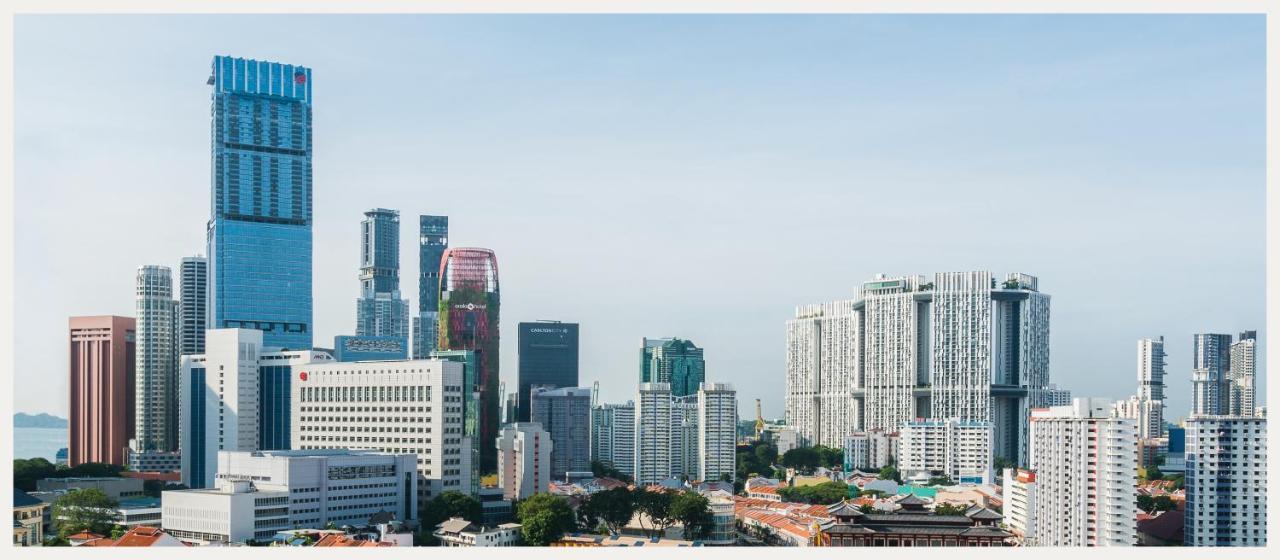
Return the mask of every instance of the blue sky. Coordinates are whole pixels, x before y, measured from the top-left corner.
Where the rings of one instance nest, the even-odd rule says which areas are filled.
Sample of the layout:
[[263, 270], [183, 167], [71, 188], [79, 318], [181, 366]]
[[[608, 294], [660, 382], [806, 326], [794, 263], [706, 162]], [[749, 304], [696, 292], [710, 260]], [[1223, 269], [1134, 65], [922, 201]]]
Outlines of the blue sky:
[[503, 295], [501, 377], [514, 388], [517, 321], [557, 318], [582, 324], [582, 385], [599, 380], [604, 400], [632, 398], [640, 337], [681, 336], [706, 348], [708, 379], [736, 384], [745, 419], [761, 397], [766, 417], [783, 414], [785, 323], [797, 305], [853, 297], [858, 284], [875, 275], [982, 269], [1035, 274], [1052, 299], [1051, 378], [1081, 395], [1123, 398], [1136, 391], [1136, 339], [1166, 336], [1171, 419], [1189, 409], [1191, 334], [1264, 329], [1264, 19], [1247, 16], [23, 16], [16, 21], [16, 411], [66, 413], [66, 317], [85, 314], [133, 314], [133, 272], [139, 264], [177, 265], [183, 255], [202, 253], [209, 201], [209, 63], [216, 53], [312, 66], [315, 96], [315, 317], [318, 346], [354, 329], [359, 221], [365, 208], [386, 207], [402, 211], [402, 288], [416, 310], [416, 215], [449, 214], [452, 245], [492, 247], [499, 257]]

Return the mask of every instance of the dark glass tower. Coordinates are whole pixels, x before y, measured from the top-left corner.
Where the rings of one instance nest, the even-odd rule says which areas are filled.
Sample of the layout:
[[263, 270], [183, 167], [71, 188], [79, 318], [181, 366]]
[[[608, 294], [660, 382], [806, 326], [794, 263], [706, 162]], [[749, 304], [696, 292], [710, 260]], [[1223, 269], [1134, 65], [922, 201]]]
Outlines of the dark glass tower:
[[419, 313], [414, 322], [414, 356], [418, 358], [424, 357], [437, 347], [438, 310], [440, 289], [439, 278], [442, 257], [448, 246], [448, 216], [420, 215], [419, 240], [420, 245], [419, 260]]
[[474, 390], [478, 393], [478, 431], [481, 443], [480, 469], [483, 474], [496, 472], [496, 447], [492, 444], [497, 438], [499, 403], [502, 397], [499, 393], [499, 311], [500, 297], [496, 257], [491, 250], [478, 248], [450, 248], [444, 254], [441, 261], [438, 336], [438, 349], [443, 350], [472, 350], [478, 353]]
[[395, 337], [407, 345], [409, 341], [409, 318], [408, 301], [400, 298], [399, 283], [399, 234], [400, 224], [398, 211], [380, 208], [375, 208], [364, 213], [365, 218], [361, 224], [361, 263], [359, 276], [361, 289], [357, 303], [356, 336]]
[[530, 387], [540, 385], [561, 388], [577, 387], [579, 378], [579, 325], [575, 323], [562, 323], [558, 321], [536, 321], [518, 323], [518, 396], [517, 414], [519, 422], [529, 422], [531, 417]]
[[642, 342], [640, 366], [640, 383], [670, 383], [672, 395], [678, 397], [696, 395], [700, 385], [705, 379], [705, 362], [703, 357], [704, 351], [689, 341], [676, 338], [652, 339], [644, 338]]
[[305, 349], [312, 346], [312, 71], [306, 67], [220, 56], [214, 58], [208, 84], [213, 87], [211, 112], [212, 172], [211, 214], [207, 229], [209, 268], [209, 328], [243, 328], [263, 330], [265, 346]]

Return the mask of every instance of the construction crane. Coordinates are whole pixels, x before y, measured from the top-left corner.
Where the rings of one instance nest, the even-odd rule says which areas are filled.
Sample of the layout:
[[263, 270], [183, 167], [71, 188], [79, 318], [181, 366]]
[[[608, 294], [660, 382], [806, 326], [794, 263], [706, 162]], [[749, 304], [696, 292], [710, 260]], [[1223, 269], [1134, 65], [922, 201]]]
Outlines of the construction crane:
[[755, 428], [756, 438], [759, 440], [765, 428], [765, 422], [762, 415], [761, 404], [761, 399], [757, 398], [756, 403], [757, 418], [756, 419]]

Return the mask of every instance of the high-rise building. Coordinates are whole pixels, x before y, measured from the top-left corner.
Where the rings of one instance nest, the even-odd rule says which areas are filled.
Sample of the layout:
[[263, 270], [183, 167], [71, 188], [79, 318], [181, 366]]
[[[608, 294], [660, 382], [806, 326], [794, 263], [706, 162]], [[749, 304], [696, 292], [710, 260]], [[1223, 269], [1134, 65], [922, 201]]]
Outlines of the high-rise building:
[[853, 300], [797, 307], [795, 319], [787, 321], [787, 387], [785, 412], [787, 425], [796, 428], [799, 442], [805, 446], [820, 445], [839, 448], [860, 423], [859, 411], [854, 402], [855, 391], [862, 388], [858, 369], [860, 341], [860, 321]]
[[361, 224], [361, 263], [359, 276], [361, 289], [357, 304], [356, 335], [361, 336], [393, 337], [404, 340], [407, 345], [409, 338], [409, 322], [408, 300], [400, 298], [399, 275], [399, 213], [395, 210], [376, 208], [364, 213], [365, 218]]
[[182, 414], [179, 422], [182, 481], [191, 488], [212, 488], [219, 451], [237, 451], [282, 450], [291, 448], [292, 396], [291, 387], [294, 379], [311, 364], [333, 362], [332, 355], [316, 350], [284, 350], [262, 346], [262, 331], [244, 329], [210, 329], [207, 333], [205, 354], [182, 356], [179, 408]]
[[1228, 378], [1227, 405], [1226, 414], [1238, 416], [1252, 416], [1256, 413], [1255, 394], [1256, 360], [1256, 331], [1246, 331], [1240, 335], [1239, 340], [1230, 346], [1230, 362]]
[[958, 483], [986, 484], [992, 481], [990, 444], [991, 440], [991, 425], [984, 421], [962, 421], [954, 419], [920, 419], [904, 423], [900, 432], [899, 469], [904, 476], [930, 475], [940, 473]]
[[721, 480], [723, 476], [728, 476], [731, 482], [736, 475], [736, 428], [738, 417], [738, 409], [735, 390], [732, 385], [719, 383], [705, 383], [700, 386], [697, 396], [697, 424], [699, 429], [697, 472], [689, 475], [691, 479], [712, 482]]
[[389, 453], [413, 453], [418, 456], [419, 504], [449, 490], [467, 493], [474, 487], [471, 479], [472, 441], [465, 433], [464, 363], [439, 359], [362, 362], [332, 362], [312, 365], [295, 375], [292, 388], [292, 449], [335, 449], [351, 448], [374, 449]]
[[705, 370], [704, 351], [690, 341], [677, 338], [647, 339], [643, 337], [640, 355], [640, 383], [666, 383], [670, 385], [673, 396], [681, 397], [694, 395], [705, 380]]
[[389, 514], [401, 522], [413, 522], [418, 516], [414, 454], [390, 454], [342, 449], [330, 450], [239, 452], [220, 451], [216, 456], [217, 486], [205, 489], [165, 491], [162, 497], [161, 526], [167, 532], [186, 543], [202, 545], [224, 545], [249, 541], [269, 541], [281, 531], [297, 528], [321, 528], [328, 524], [362, 526], [377, 514]]
[[481, 446], [488, 444], [479, 438], [479, 396], [476, 378], [479, 365], [479, 353], [471, 350], [433, 350], [426, 358], [463, 364], [463, 386], [461, 399], [463, 416], [462, 434], [471, 444], [469, 451], [470, 457], [467, 463], [470, 469], [469, 478], [471, 482], [470, 494], [475, 495], [479, 493]]
[[113, 316], [84, 316], [69, 318], [69, 430], [68, 465], [72, 467], [85, 463], [105, 463], [124, 466], [127, 462], [126, 451], [134, 433], [135, 358], [135, 318]]
[[530, 421], [530, 386], [577, 387], [579, 377], [578, 324], [555, 321], [535, 321], [518, 323], [518, 382], [519, 400], [517, 413], [519, 421]]
[[1004, 523], [1020, 542], [1024, 546], [1035, 546], [1036, 477], [1034, 472], [1020, 469], [1004, 468], [1002, 475], [1002, 495]]
[[174, 451], [178, 443], [170, 438], [176, 434], [176, 427], [171, 425], [176, 409], [174, 386], [176, 379], [176, 308], [173, 298], [171, 270], [167, 267], [147, 265], [138, 268], [136, 279], [136, 351], [135, 394], [135, 442], [132, 450], [137, 452]]
[[179, 355], [200, 354], [204, 352], [205, 333], [208, 320], [207, 308], [208, 298], [208, 260], [203, 257], [183, 257], [180, 267], [180, 307], [179, 316], [180, 328]]
[[1229, 406], [1229, 397], [1224, 386], [1228, 379], [1230, 363], [1231, 334], [1194, 334], [1193, 339], [1193, 352], [1192, 375], [1193, 389], [1191, 415], [1223, 415]]
[[1145, 338], [1138, 341], [1137, 352], [1138, 399], [1140, 403], [1138, 421], [1139, 439], [1152, 439], [1161, 437], [1164, 430], [1164, 395], [1165, 359], [1164, 340], [1162, 336], [1154, 339]]
[[699, 468], [700, 458], [698, 453], [699, 449], [700, 427], [698, 423], [698, 401], [696, 395], [679, 397], [672, 395], [670, 425], [671, 455], [672, 462], [669, 468], [669, 477], [675, 479], [683, 478], [695, 479]]
[[548, 389], [535, 387], [531, 395], [531, 421], [540, 424], [549, 435], [554, 445], [550, 457], [550, 476], [554, 479], [563, 480], [567, 472], [581, 472], [590, 470], [591, 389], [583, 387]]
[[673, 458], [672, 447], [671, 421], [673, 405], [670, 383], [642, 383], [639, 387], [635, 410], [634, 450], [635, 482], [642, 485], [658, 483], [671, 477], [671, 466]]
[[414, 322], [414, 357], [420, 359], [438, 347], [438, 323], [440, 290], [439, 281], [443, 254], [448, 249], [448, 216], [420, 215], [419, 220], [419, 312]]
[[[443, 350], [476, 350], [478, 366], [476, 370], [475, 385], [478, 394], [478, 432], [481, 442], [496, 441], [497, 435], [499, 404], [503, 397], [499, 393], [499, 321], [500, 299], [498, 268], [495, 254], [490, 249], [454, 247], [446, 250], [441, 258], [438, 347]], [[481, 445], [480, 469], [483, 474], [496, 470], [496, 449], [488, 445]]]
[[608, 465], [629, 476], [635, 476], [635, 405], [633, 400], [623, 404], [602, 404], [595, 407], [592, 412], [592, 459]]
[[876, 472], [888, 465], [898, 463], [900, 454], [900, 432], [888, 432], [876, 429], [852, 434], [845, 440], [845, 463], [851, 469], [856, 469], [865, 472]]
[[[839, 442], [855, 431], [880, 430], [896, 432], [904, 422], [927, 417], [991, 422], [993, 456], [1025, 464], [1027, 449], [1026, 436], [1030, 409], [1044, 404], [1049, 377], [1049, 296], [1039, 291], [1037, 278], [1021, 273], [1008, 274], [1001, 284], [989, 271], [938, 273], [927, 283], [922, 276], [880, 277], [861, 285], [859, 300], [798, 308], [796, 319], [789, 323], [787, 417], [793, 419], [803, 442]], [[842, 407], [846, 393], [852, 404]]]
[[293, 349], [311, 349], [313, 332], [312, 301], [312, 71], [305, 67], [217, 55], [213, 60], [208, 85], [212, 86], [212, 206], [207, 231], [209, 270], [209, 328], [241, 328], [262, 330], [265, 346]]
[[1111, 403], [1105, 399], [1077, 398], [1070, 407], [1054, 407], [1033, 410], [1030, 425], [1030, 464], [1035, 477], [1036, 491], [1032, 516], [1035, 520], [1035, 544], [1039, 546], [1134, 546], [1137, 541], [1136, 523], [1137, 467], [1136, 428], [1132, 420], [1111, 416]]
[[549, 491], [551, 455], [555, 449], [550, 435], [536, 422], [522, 422], [503, 426], [496, 441], [498, 464], [498, 484], [504, 491], [504, 497], [508, 499], [523, 499], [537, 493]]
[[1133, 395], [1126, 400], [1113, 402], [1112, 411], [1113, 416], [1120, 418], [1125, 418], [1133, 420], [1138, 431], [1138, 437], [1140, 441], [1150, 441], [1161, 437], [1163, 430], [1162, 411], [1163, 401], [1144, 400], [1138, 395]]
[[1042, 394], [1042, 406], [1046, 407], [1057, 406], [1069, 406], [1072, 400], [1071, 391], [1065, 388], [1060, 388], [1055, 384], [1050, 384]]
[[1254, 416], [1194, 416], [1186, 422], [1185, 486], [1186, 496], [1184, 527], [1184, 546], [1267, 546], [1267, 448], [1266, 419]]

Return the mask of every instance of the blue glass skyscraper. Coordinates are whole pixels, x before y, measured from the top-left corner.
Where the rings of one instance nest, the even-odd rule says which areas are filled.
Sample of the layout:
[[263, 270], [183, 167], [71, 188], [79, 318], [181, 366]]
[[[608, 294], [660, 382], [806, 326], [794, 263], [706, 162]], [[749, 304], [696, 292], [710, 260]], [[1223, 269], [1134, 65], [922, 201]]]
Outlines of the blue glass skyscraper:
[[264, 331], [264, 346], [297, 349], [312, 348], [312, 70], [308, 68], [271, 62], [216, 56], [208, 84], [213, 86], [211, 111], [212, 171], [211, 214], [207, 232], [209, 267], [209, 328], [244, 328]]
[[419, 288], [419, 315], [414, 320], [414, 358], [423, 358], [438, 347], [439, 276], [441, 261], [444, 253], [448, 248], [448, 216], [420, 215]]

